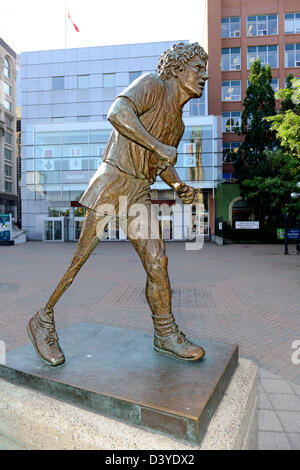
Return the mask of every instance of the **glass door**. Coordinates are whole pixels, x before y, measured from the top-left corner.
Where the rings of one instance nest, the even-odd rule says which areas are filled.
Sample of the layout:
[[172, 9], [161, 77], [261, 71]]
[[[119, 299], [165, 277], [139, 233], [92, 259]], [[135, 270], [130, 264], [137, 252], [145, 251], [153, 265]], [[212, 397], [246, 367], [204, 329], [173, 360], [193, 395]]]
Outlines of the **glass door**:
[[64, 217], [52, 217], [48, 218], [44, 218], [43, 242], [51, 242], [64, 241]]

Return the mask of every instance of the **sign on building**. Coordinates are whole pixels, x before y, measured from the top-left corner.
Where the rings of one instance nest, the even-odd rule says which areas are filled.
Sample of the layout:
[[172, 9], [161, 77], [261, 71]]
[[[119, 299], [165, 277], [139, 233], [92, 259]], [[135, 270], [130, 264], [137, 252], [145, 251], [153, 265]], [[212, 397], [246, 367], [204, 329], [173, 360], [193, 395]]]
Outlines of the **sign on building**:
[[236, 221], [235, 224], [235, 228], [238, 229], [259, 229], [259, 221]]
[[11, 239], [12, 218], [11, 214], [0, 214], [0, 241], [10, 241]]

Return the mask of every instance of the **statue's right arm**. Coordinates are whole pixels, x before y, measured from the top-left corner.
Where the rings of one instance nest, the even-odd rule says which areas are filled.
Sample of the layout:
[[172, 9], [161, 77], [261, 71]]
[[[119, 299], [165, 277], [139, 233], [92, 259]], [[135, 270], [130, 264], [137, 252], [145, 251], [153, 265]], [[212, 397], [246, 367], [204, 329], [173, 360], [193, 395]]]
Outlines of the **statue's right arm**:
[[136, 114], [136, 110], [134, 104], [128, 98], [120, 96], [115, 101], [111, 107], [108, 114], [108, 120], [118, 132], [128, 139], [145, 148], [156, 155], [159, 159], [161, 163], [161, 169], [164, 169], [169, 166], [173, 166], [176, 162], [177, 158], [177, 149], [171, 146], [166, 145], [160, 142], [151, 135], [145, 128]]

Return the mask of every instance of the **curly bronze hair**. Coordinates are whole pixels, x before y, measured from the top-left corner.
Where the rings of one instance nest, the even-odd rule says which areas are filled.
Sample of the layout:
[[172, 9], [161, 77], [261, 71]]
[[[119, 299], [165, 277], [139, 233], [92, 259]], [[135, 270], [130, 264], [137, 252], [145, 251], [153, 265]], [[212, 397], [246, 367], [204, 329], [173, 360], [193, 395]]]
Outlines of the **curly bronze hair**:
[[196, 56], [199, 56], [203, 61], [204, 65], [206, 65], [208, 59], [208, 55], [201, 46], [197, 43], [187, 44], [181, 42], [177, 44], [174, 44], [172, 48], [165, 51], [160, 57], [159, 62], [157, 67], [157, 71], [159, 76], [162, 80], [167, 80], [172, 76], [176, 76], [176, 71], [181, 71], [185, 70], [187, 64], [190, 60]]

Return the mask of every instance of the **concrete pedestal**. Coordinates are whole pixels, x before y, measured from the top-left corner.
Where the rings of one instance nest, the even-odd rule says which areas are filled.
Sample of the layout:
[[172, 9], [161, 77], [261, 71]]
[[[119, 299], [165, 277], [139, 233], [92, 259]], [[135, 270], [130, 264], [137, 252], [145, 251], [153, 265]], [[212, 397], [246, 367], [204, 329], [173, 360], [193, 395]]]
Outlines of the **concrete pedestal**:
[[83, 323], [59, 331], [61, 343], [68, 361], [56, 369], [45, 365], [37, 358], [30, 344], [7, 354], [7, 364], [0, 366], [0, 388], [0, 417], [10, 435], [30, 448], [89, 448], [112, 449], [201, 448], [255, 448], [256, 394], [257, 368], [247, 360], [237, 368], [237, 347], [205, 341], [200, 341], [208, 353], [205, 359], [197, 363], [186, 363], [157, 353], [153, 350], [151, 337], [138, 331]]

